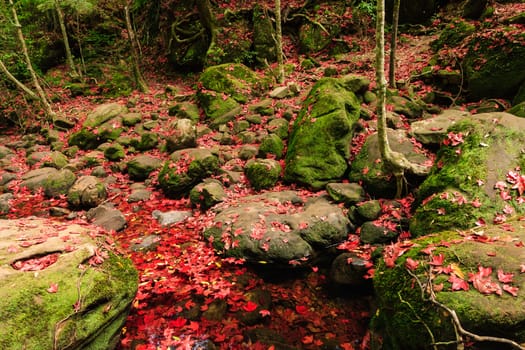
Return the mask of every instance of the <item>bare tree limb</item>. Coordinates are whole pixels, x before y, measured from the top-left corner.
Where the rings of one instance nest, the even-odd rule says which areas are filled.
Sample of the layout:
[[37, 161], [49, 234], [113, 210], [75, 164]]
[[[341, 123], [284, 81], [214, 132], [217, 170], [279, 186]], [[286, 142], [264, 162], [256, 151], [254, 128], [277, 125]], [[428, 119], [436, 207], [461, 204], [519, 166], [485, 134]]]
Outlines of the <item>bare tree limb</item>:
[[24, 84], [17, 79], [16, 77], [11, 74], [1, 59], [0, 62], [0, 69], [13, 83], [27, 94], [31, 99], [35, 100], [39, 100], [39, 97], [30, 89]]

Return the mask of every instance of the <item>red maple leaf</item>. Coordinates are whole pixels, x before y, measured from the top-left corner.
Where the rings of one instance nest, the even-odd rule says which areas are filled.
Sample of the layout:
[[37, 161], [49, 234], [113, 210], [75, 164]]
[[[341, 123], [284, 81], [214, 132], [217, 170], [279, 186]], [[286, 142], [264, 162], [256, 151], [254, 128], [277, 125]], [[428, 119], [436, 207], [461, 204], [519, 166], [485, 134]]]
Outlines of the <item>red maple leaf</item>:
[[252, 301], [248, 301], [245, 305], [242, 306], [242, 309], [247, 312], [252, 312], [256, 310], [258, 306], [257, 304]]
[[51, 283], [49, 289], [48, 287], [47, 292], [52, 293], [56, 293], [58, 290], [58, 284], [56, 283]]
[[502, 269], [498, 269], [497, 273], [498, 279], [501, 283], [512, 283], [513, 278], [514, 274], [512, 273], [505, 273]]
[[414, 271], [419, 265], [419, 261], [411, 259], [410, 257], [406, 259], [405, 265], [409, 270]]
[[305, 315], [308, 311], [308, 307], [303, 305], [297, 305], [295, 308], [296, 312], [301, 315]]
[[503, 290], [507, 292], [513, 296], [516, 297], [519, 289], [518, 287], [512, 286], [505, 284], [504, 283], [503, 288], [502, 286]]
[[431, 265], [436, 266], [440, 266], [443, 264], [444, 260], [444, 256], [441, 252], [439, 255], [434, 255], [432, 256], [432, 260], [428, 263]]
[[459, 277], [454, 274], [451, 274], [448, 280], [448, 282], [452, 283], [452, 290], [455, 291], [462, 290], [467, 291], [469, 290], [469, 286], [467, 282], [463, 279]]

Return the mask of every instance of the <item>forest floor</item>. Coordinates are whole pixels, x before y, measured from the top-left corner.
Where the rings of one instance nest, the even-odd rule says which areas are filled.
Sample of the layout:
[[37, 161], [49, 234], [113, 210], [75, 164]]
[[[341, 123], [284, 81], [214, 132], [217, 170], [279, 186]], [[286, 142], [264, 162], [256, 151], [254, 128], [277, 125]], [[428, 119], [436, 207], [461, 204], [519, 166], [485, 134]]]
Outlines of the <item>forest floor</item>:
[[[128, 224], [124, 230], [113, 234], [125, 253], [132, 259], [140, 275], [139, 290], [123, 333], [119, 349], [214, 349], [205, 343], [209, 340], [219, 349], [368, 349], [370, 340], [368, 328], [373, 309], [372, 296], [355, 291], [333, 288], [326, 275], [327, 268], [296, 269], [290, 272], [270, 271], [245, 264], [239, 260], [219, 257], [202, 237], [202, 231], [212, 221], [212, 214], [192, 209], [189, 199], [174, 200], [166, 198], [152, 182], [149, 187], [153, 192], [151, 199], [138, 205], [128, 203], [126, 198], [132, 184], [127, 175], [112, 170], [111, 163], [102, 164], [115, 180], [109, 187], [111, 201], [126, 217]], [[166, 117], [170, 101], [165, 98], [165, 86], [174, 85], [181, 94], [193, 95], [197, 75], [180, 76], [160, 73], [156, 70], [145, 72], [151, 90], [147, 94], [134, 91], [130, 96], [107, 100], [97, 96], [70, 98], [66, 89], [54, 88], [53, 93], [61, 98], [53, 105], [59, 113], [76, 117], [80, 124], [92, 109], [103, 102], [119, 102], [126, 105], [129, 100], [135, 101], [134, 111], [147, 115], [159, 112]], [[348, 54], [346, 59], [332, 59], [316, 58], [322, 64], [316, 69], [300, 70], [301, 55], [291, 50], [286, 53], [287, 61], [297, 68], [286, 78], [286, 82], [298, 82], [301, 86], [301, 95], [288, 103], [299, 107], [311, 84], [323, 76], [325, 67], [348, 68], [354, 74], [366, 76], [374, 81], [374, 41], [373, 32], [359, 38], [348, 38], [358, 44], [362, 51]], [[427, 65], [432, 55], [429, 45], [436, 35], [414, 35], [402, 33], [399, 41], [397, 79], [409, 82], [411, 75]], [[47, 199], [40, 193], [32, 194], [17, 188], [10, 217], [48, 216], [48, 207], [53, 206], [68, 207], [65, 198]], [[253, 311], [253, 306], [247, 298], [247, 293], [262, 289], [271, 295], [271, 307], [261, 311], [262, 319], [256, 325], [240, 320], [239, 314]], [[192, 210], [193, 216], [169, 228], [163, 227], [152, 217], [152, 210]], [[152, 233], [161, 237], [156, 250], [146, 252], [136, 251], [130, 248]], [[255, 193], [245, 182], [227, 189], [230, 199]], [[219, 320], [211, 320], [201, 316], [209, 309], [223, 305], [227, 310]], [[199, 141], [199, 146], [212, 147], [218, 145], [207, 136]], [[21, 152], [18, 165], [22, 172], [30, 170]], [[297, 189], [294, 185], [280, 183], [274, 190]], [[425, 93], [430, 87], [414, 84], [415, 89]], [[14, 141], [20, 139], [20, 134], [12, 132], [9, 136]], [[167, 159], [168, 155], [157, 151], [156, 155]], [[159, 67], [160, 63], [155, 61], [150, 67]]]

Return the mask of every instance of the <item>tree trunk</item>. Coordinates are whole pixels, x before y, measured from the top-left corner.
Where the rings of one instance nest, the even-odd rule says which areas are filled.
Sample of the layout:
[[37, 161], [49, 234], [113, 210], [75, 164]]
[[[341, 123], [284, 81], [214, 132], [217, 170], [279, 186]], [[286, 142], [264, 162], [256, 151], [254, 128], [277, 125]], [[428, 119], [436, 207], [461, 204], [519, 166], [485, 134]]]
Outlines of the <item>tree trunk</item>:
[[141, 73], [139, 65], [139, 51], [137, 47], [138, 46], [136, 40], [135, 33], [132, 26], [129, 8], [130, 2], [129, 2], [124, 6], [126, 24], [127, 28], [131, 51], [132, 67], [133, 73], [137, 87], [140, 91], [146, 93], [150, 91], [147, 84]]
[[280, 85], [284, 82], [284, 65], [283, 60], [282, 37], [282, 33], [281, 4], [281, 0], [275, 0], [275, 9], [276, 31], [276, 51], [277, 61], [278, 67], [277, 80]]
[[17, 79], [16, 77], [11, 74], [1, 59], [0, 62], [0, 70], [18, 87], [22, 90], [28, 95], [29, 95], [31, 99], [38, 100], [40, 100], [38, 96], [30, 89], [24, 84]]
[[34, 69], [31, 62], [28, 51], [17, 14], [16, 9], [14, 5], [13, 0], [9, 0], [10, 5], [13, 18], [13, 22], [16, 29], [18, 41], [19, 41], [21, 46], [23, 55], [27, 66], [28, 71], [29, 71], [40, 101], [43, 106], [45, 112], [48, 117], [51, 117], [55, 115], [51, 108], [51, 106], [47, 99], [46, 95], [38, 80], [38, 78]]
[[396, 70], [396, 52], [397, 46], [398, 26], [399, 18], [400, 0], [394, 0], [393, 10], [392, 25], [391, 45], [390, 54], [390, 62], [389, 81], [389, 85], [392, 89], [396, 87], [396, 80], [395, 76]]
[[64, 14], [59, 2], [59, 0], [54, 0], [55, 7], [58, 17], [59, 24], [63, 38], [67, 65], [69, 66], [70, 72], [73, 78], [79, 78], [79, 72], [76, 67], [74, 61], [69, 42], [68, 37], [67, 31], [64, 18]]
[[382, 159], [386, 167], [390, 168], [397, 181], [397, 188], [396, 197], [400, 197], [402, 192], [404, 176], [404, 172], [408, 171], [413, 174], [418, 175], [428, 175], [431, 168], [413, 163], [406, 159], [404, 154], [392, 151], [388, 142], [386, 120], [386, 82], [384, 70], [385, 56], [385, 41], [384, 37], [385, 21], [384, 22], [385, 14], [384, 0], [377, 0], [377, 7], [376, 38], [376, 83], [378, 91], [377, 111], [378, 125], [378, 143]]
[[210, 37], [210, 44], [207, 51], [205, 61], [208, 61], [209, 56], [213, 54], [214, 49], [216, 45], [217, 35], [217, 27], [210, 0], [196, 0], [196, 4], [203, 27], [205, 27], [207, 32]]

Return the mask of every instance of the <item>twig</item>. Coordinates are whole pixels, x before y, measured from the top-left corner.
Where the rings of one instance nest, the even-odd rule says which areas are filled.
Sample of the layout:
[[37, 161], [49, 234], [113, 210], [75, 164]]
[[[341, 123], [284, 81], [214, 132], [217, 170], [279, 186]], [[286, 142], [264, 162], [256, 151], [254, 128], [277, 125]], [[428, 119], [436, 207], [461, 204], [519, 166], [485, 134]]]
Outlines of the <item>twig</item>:
[[59, 328], [61, 327], [63, 323], [64, 323], [76, 314], [80, 312], [83, 299], [81, 292], [81, 280], [87, 270], [88, 269], [83, 269], [77, 281], [77, 301], [74, 305], [74, 312], [70, 314], [56, 323], [55, 325], [53, 339], [53, 350], [57, 350], [58, 348], [58, 337], [60, 330]]
[[[512, 348], [520, 350], [525, 350], [525, 347], [512, 340], [505, 338], [489, 336], [483, 336], [476, 334], [464, 329], [455, 311], [447, 306], [437, 301], [436, 296], [431, 285], [430, 284], [429, 293], [429, 299], [423, 297], [423, 300], [429, 300], [433, 304], [439, 307], [449, 313], [452, 319], [453, 325], [456, 331], [456, 336], [458, 339], [458, 349], [463, 348], [463, 338], [468, 337], [472, 340], [478, 342], [490, 342], [506, 344], [512, 346]], [[418, 276], [408, 269], [406, 270], [415, 280], [421, 289], [422, 293], [424, 297], [424, 288]], [[429, 277], [429, 283], [431, 283]]]

